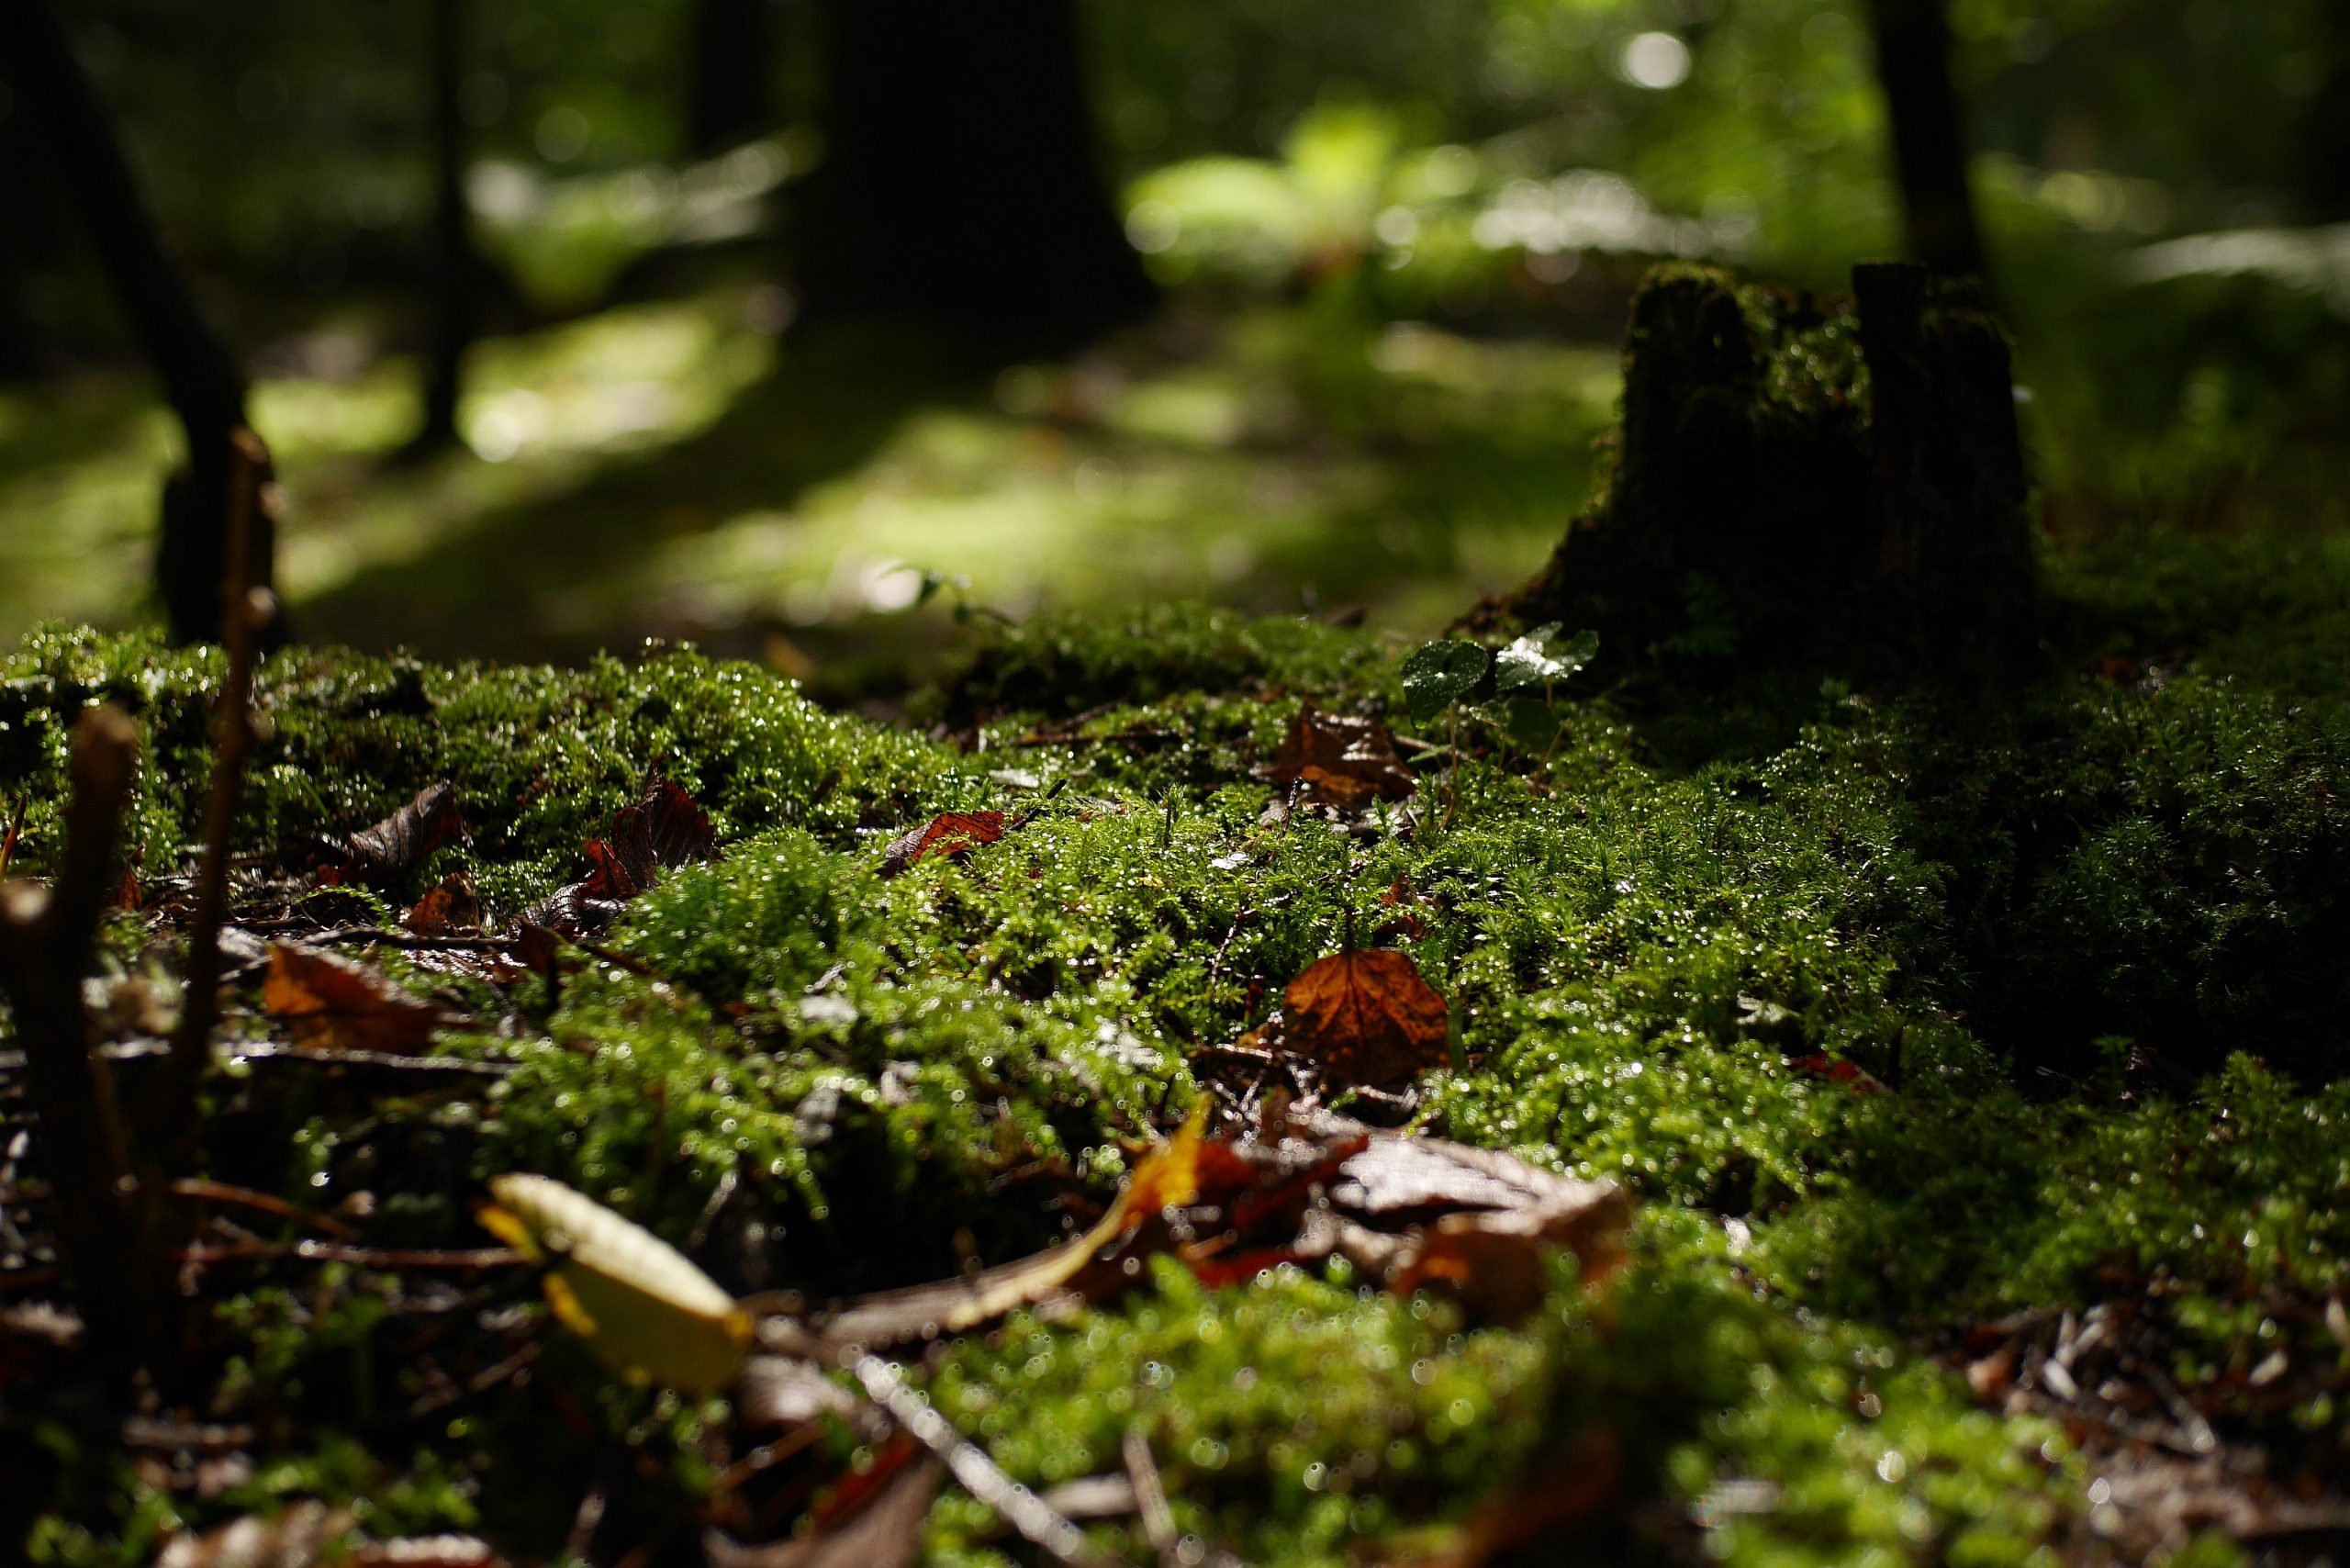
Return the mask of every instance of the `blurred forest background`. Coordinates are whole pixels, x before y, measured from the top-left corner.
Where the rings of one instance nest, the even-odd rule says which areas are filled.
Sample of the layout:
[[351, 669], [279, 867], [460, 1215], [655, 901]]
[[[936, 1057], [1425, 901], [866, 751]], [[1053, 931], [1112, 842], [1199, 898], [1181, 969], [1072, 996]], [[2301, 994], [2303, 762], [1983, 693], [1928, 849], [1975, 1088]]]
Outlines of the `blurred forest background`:
[[[1868, 9], [1857, 0], [1224, 0], [1187, 6], [827, 0], [393, 0], [381, 6], [61, 0], [57, 8], [162, 230], [237, 365], [285, 486], [275, 579], [298, 636], [449, 655], [569, 658], [655, 635], [764, 659], [845, 692], [889, 682], [968, 614], [1192, 595], [1265, 610], [1365, 605], [1378, 623], [1422, 631], [1534, 568], [1576, 509], [1613, 404], [1625, 300], [1651, 261], [1695, 256], [1824, 292], [1903, 240]], [[2044, 527], [2062, 548], [2160, 528], [2293, 530], [2340, 540], [2350, 423], [2350, 6], [2323, 0], [1951, 0], [1946, 10], [1992, 288], [2012, 325]], [[22, 75], [0, 95], [0, 637], [46, 620], [152, 620], [157, 495], [183, 440], [74, 209], [69, 169], [29, 110]]]

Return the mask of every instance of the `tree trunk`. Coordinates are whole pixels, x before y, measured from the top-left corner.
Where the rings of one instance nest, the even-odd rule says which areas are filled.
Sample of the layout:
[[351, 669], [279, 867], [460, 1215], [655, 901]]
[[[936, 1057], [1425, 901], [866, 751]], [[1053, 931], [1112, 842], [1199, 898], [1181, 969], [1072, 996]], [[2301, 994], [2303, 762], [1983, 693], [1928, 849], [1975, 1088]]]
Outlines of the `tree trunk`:
[[1540, 574], [1500, 610], [1524, 625], [1553, 621], [1600, 633], [1603, 657], [1626, 671], [1649, 664], [1685, 681], [1730, 681], [1759, 669], [1827, 669], [1868, 680], [1900, 677], [1994, 684], [2028, 666], [2035, 643], [2035, 559], [2006, 338], [1971, 280], [1937, 280], [1917, 263], [1880, 263], [1854, 269], [1855, 309], [1825, 309], [1808, 296], [1744, 285], [1709, 267], [1660, 266], [1636, 295], [1625, 356], [1623, 411], [1601, 487]]
[[40, 357], [30, 299], [34, 278], [56, 232], [53, 195], [37, 164], [26, 114], [0, 111], [0, 380], [32, 375], [39, 370]]
[[[206, 319], [152, 220], [106, 110], [84, 73], [49, 0], [0, 0], [0, 72], [45, 127], [67, 196], [74, 204], [186, 435], [188, 465], [166, 483], [155, 575], [174, 636], [184, 642], [217, 640], [220, 630], [234, 433], [245, 424], [243, 374]], [[272, 543], [267, 528], [257, 524], [252, 557], [256, 585], [271, 582]]]
[[2300, 117], [2299, 175], [2306, 217], [2316, 222], [2350, 221], [2350, 8], [2338, 4], [2320, 6], [2320, 76]]
[[463, 0], [430, 0], [429, 66], [435, 187], [434, 227], [431, 268], [432, 318], [425, 367], [423, 422], [409, 450], [417, 455], [454, 445], [460, 441], [457, 418], [463, 389], [463, 364], [476, 331], [475, 296], [480, 264], [473, 245], [464, 182], [466, 142], [460, 99], [464, 56]]
[[698, 0], [692, 17], [691, 61], [691, 96], [688, 107], [688, 140], [692, 152], [703, 156], [721, 151], [769, 129], [772, 111], [770, 90], [773, 40], [767, 0]]
[[1896, 172], [1904, 207], [1908, 254], [1942, 276], [1986, 275], [1979, 228], [1966, 173], [1966, 151], [1961, 106], [1951, 72], [1951, 41], [1944, 0], [1869, 0], [1879, 79], [1890, 120]]
[[830, 97], [826, 160], [818, 172], [807, 231], [804, 279], [811, 310], [819, 314], [871, 311], [914, 314], [1019, 340], [1070, 342], [1147, 310], [1155, 294], [1131, 248], [1095, 163], [1095, 143], [1073, 0], [822, 0], [823, 60]]

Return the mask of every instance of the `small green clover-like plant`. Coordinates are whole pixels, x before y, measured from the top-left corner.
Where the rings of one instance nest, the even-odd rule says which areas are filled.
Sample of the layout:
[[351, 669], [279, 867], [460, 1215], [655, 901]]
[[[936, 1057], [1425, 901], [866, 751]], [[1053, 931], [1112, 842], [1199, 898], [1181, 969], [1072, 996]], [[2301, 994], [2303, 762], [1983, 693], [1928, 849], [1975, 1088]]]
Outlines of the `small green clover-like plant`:
[[1549, 622], [1536, 628], [1508, 644], [1494, 655], [1494, 675], [1496, 689], [1505, 693], [1537, 685], [1546, 686], [1570, 677], [1588, 664], [1597, 655], [1598, 633], [1586, 629], [1555, 649], [1548, 646], [1561, 630], [1559, 622]]
[[1535, 628], [1493, 654], [1475, 643], [1452, 638], [1425, 644], [1404, 658], [1400, 672], [1407, 712], [1416, 722], [1425, 723], [1453, 707], [1479, 685], [1489, 668], [1493, 671], [1496, 700], [1538, 686], [1546, 689], [1585, 666], [1597, 653], [1598, 634], [1587, 630], [1554, 646], [1561, 626], [1553, 622]]
[[[1463, 709], [1475, 708], [1516, 747], [1542, 757], [1536, 777], [1542, 774], [1564, 728], [1553, 707], [1552, 688], [1587, 665], [1598, 650], [1598, 634], [1587, 630], [1554, 646], [1561, 624], [1552, 622], [1534, 628], [1493, 654], [1478, 644], [1454, 638], [1424, 644], [1406, 657], [1399, 670], [1408, 714], [1420, 725], [1451, 711], [1453, 736], [1449, 780], [1459, 760], [1457, 727]], [[1494, 695], [1474, 705], [1464, 700], [1492, 669]]]
[[1444, 640], [1425, 644], [1404, 658], [1400, 673], [1407, 711], [1416, 722], [1425, 723], [1441, 713], [1473, 689], [1484, 676], [1492, 658], [1487, 650], [1477, 644], [1458, 640]]

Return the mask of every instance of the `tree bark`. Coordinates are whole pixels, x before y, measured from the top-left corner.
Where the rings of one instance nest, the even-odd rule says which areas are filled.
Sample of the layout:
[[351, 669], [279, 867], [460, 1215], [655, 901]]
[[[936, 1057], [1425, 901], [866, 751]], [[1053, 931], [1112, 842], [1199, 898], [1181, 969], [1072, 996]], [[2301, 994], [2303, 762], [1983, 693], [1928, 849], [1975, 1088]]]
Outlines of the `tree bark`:
[[698, 0], [691, 21], [691, 95], [688, 106], [688, 141], [693, 153], [709, 156], [769, 129], [772, 113], [770, 88], [773, 40], [767, 0]]
[[2350, 7], [2337, 4], [2320, 6], [2320, 75], [2300, 119], [2299, 177], [2307, 217], [2321, 223], [2350, 220]]
[[429, 64], [435, 197], [431, 276], [432, 317], [425, 364], [423, 420], [409, 451], [419, 454], [452, 446], [460, 441], [457, 419], [462, 396], [464, 361], [476, 332], [476, 292], [480, 263], [473, 243], [465, 187], [466, 138], [460, 99], [464, 60], [463, 0], [429, 0]]
[[1655, 269], [1634, 299], [1625, 357], [1622, 416], [1599, 487], [1541, 573], [1499, 610], [1519, 623], [1593, 628], [1618, 670], [1656, 667], [1683, 681], [1733, 681], [1759, 669], [1830, 669], [1861, 679], [1919, 678], [1960, 685], [1999, 685], [2030, 667], [2040, 597], [2007, 340], [1972, 279], [1936, 279], [1919, 263], [1866, 263], [1853, 272], [1856, 308], [1737, 281], [1718, 270], [1673, 263]]
[[1878, 74], [1889, 118], [1896, 173], [1904, 207], [1907, 248], [1909, 256], [1942, 276], [1986, 275], [1979, 226], [1968, 181], [1963, 114], [1951, 70], [1951, 39], [1944, 0], [1869, 0]]
[[[186, 436], [187, 465], [166, 483], [155, 575], [174, 637], [184, 642], [215, 640], [219, 633], [234, 432], [246, 423], [244, 375], [207, 321], [153, 222], [105, 107], [82, 67], [50, 0], [0, 0], [0, 65], [10, 85], [46, 128], [59, 172]], [[253, 541], [254, 581], [271, 582], [272, 541], [264, 529]]]
[[822, 0], [823, 61], [829, 95], [826, 160], [818, 172], [807, 231], [804, 280], [812, 313], [874, 311], [912, 314], [1016, 339], [1071, 341], [1147, 310], [1155, 297], [1096, 168], [1094, 133], [1072, 0]]

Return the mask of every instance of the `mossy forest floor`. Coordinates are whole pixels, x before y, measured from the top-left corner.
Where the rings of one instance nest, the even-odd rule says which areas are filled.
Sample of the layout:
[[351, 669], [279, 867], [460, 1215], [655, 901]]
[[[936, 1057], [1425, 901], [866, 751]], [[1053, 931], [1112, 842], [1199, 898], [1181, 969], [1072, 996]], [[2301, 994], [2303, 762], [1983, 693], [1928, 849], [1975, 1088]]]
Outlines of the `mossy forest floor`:
[[[262, 666], [266, 719], [238, 828], [229, 1020], [198, 1107], [205, 1176], [248, 1197], [207, 1208], [177, 1337], [178, 1377], [125, 1419], [65, 1315], [46, 1237], [46, 1160], [11, 1067], [0, 1087], [0, 1558], [129, 1563], [246, 1517], [326, 1519], [352, 1546], [462, 1532], [515, 1561], [697, 1562], [709, 1529], [751, 1542], [808, 1531], [888, 1440], [826, 1414], [800, 1439], [728, 1402], [625, 1386], [554, 1323], [528, 1268], [404, 1266], [427, 1251], [488, 1247], [473, 1212], [491, 1175], [528, 1170], [562, 1180], [683, 1247], [728, 1290], [839, 1299], [1026, 1254], [1090, 1224], [1144, 1152], [1205, 1100], [1225, 1137], [1270, 1066], [1229, 1051], [1314, 959], [1351, 946], [1400, 948], [1449, 1003], [1452, 1059], [1394, 1096], [1338, 1107], [1625, 1187], [1639, 1204], [1621, 1269], [1584, 1281], [1562, 1254], [1531, 1315], [1487, 1323], [1450, 1294], [1375, 1291], [1343, 1264], [1282, 1265], [1211, 1289], [1168, 1253], [1075, 1316], [1015, 1316], [906, 1356], [907, 1377], [1016, 1480], [1045, 1492], [1152, 1456], [1172, 1515], [1167, 1562], [2313, 1562], [2350, 1542], [2350, 562], [2339, 545], [2150, 535], [2054, 561], [2045, 668], [2026, 691], [1982, 701], [1727, 674], [1699, 696], [1639, 674], [1410, 724], [1389, 643], [1317, 622], [1158, 606], [1005, 630], [886, 726], [822, 710], [772, 672], [675, 652], [555, 672], [289, 652]], [[10, 871], [46, 872], [60, 846], [67, 728], [90, 702], [129, 710], [146, 744], [124, 887], [92, 989], [128, 1093], [175, 1007], [219, 655], [60, 630], [33, 635], [0, 669], [0, 779], [19, 809]], [[708, 810], [723, 858], [669, 871], [587, 947], [499, 978], [476, 950], [402, 937], [408, 907], [453, 873], [470, 877], [493, 932], [563, 885], [656, 767]], [[444, 1011], [429, 1053], [479, 1070], [343, 1065], [289, 1054], [260, 988], [270, 942], [332, 946]], [[1288, 797], [1260, 774], [1304, 704], [1386, 715], [1419, 779], [1414, 796], [1348, 812]], [[345, 840], [446, 779], [468, 827], [382, 890], [319, 885]], [[990, 1509], [950, 1484], [921, 1526], [924, 1562], [1035, 1562]], [[1002, 838], [882, 876], [884, 846], [940, 812], [1004, 811]], [[1084, 1529], [1103, 1561], [1159, 1562], [1147, 1518], [1116, 1509]]]

